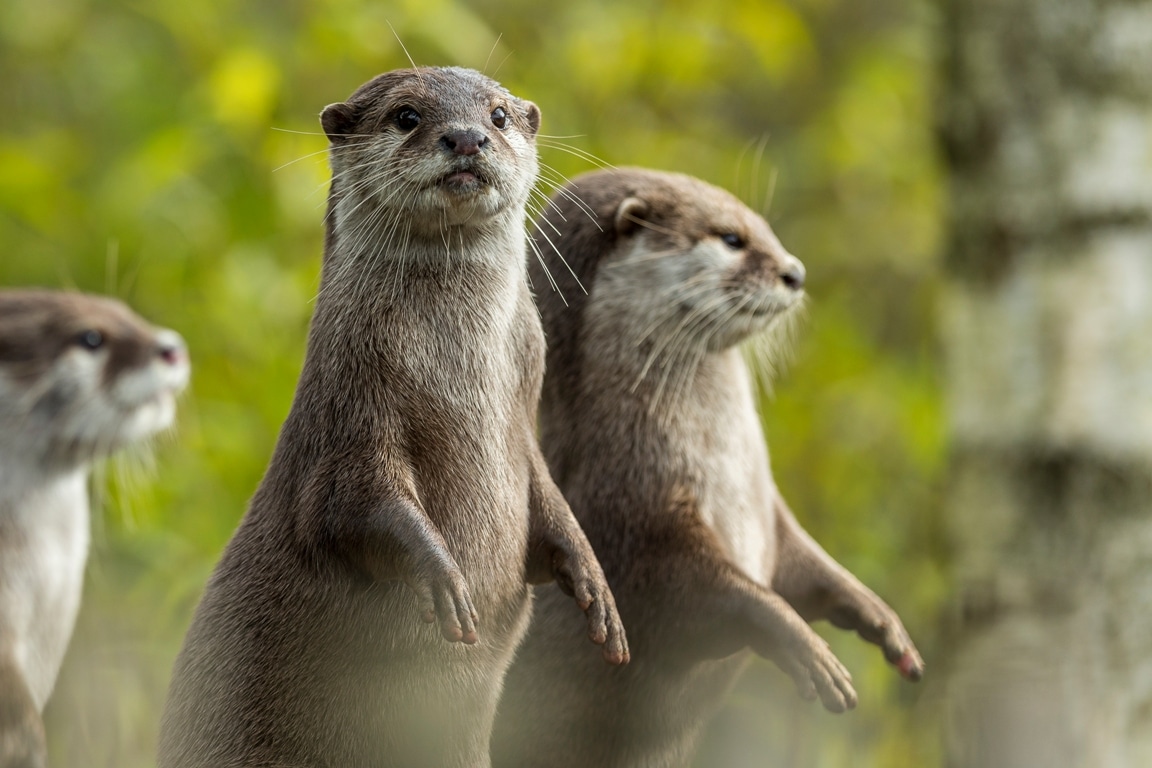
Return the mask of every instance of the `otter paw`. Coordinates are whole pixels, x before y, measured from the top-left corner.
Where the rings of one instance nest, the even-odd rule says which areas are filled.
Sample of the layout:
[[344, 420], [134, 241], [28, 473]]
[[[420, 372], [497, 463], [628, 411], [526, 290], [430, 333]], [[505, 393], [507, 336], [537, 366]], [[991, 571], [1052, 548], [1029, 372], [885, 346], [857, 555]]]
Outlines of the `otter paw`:
[[834, 713], [841, 713], [854, 708], [857, 703], [857, 696], [852, 683], [851, 675], [823, 640], [817, 637], [815, 642], [809, 644], [801, 651], [780, 658], [777, 663], [793, 680], [801, 697], [809, 700], [819, 698], [826, 709]]
[[834, 654], [826, 641], [822, 638], [781, 600], [772, 600], [761, 605], [764, 609], [757, 614], [758, 624], [762, 633], [752, 647], [758, 654], [773, 661], [778, 667], [792, 678], [800, 695], [807, 699], [819, 698], [826, 709], [837, 714], [856, 707], [857, 697], [852, 684], [851, 675]]
[[922, 678], [925, 666], [923, 661], [905, 628], [896, 613], [877, 596], [860, 606], [842, 609], [833, 619], [834, 624], [855, 630], [862, 639], [880, 647], [887, 661], [894, 666], [905, 679], [915, 682]]
[[422, 575], [408, 582], [418, 597], [422, 619], [427, 623], [438, 623], [442, 635], [447, 641], [474, 644], [478, 641], [477, 627], [478, 617], [466, 582], [460, 569], [452, 562], [438, 569], [434, 573]]
[[920, 655], [898, 617], [893, 612], [890, 618], [883, 623], [881, 629], [881, 638], [878, 643], [883, 650], [886, 660], [896, 668], [903, 678], [916, 683], [922, 678], [925, 665]]
[[924, 669], [924, 663], [914, 648], [903, 653], [894, 663], [902, 677], [916, 683], [922, 678]]
[[590, 557], [575, 556], [559, 548], [553, 556], [553, 576], [562, 590], [574, 598], [587, 617], [589, 638], [601, 647], [606, 662], [617, 665], [628, 663], [630, 656], [625, 631], [612, 594], [597, 561]]

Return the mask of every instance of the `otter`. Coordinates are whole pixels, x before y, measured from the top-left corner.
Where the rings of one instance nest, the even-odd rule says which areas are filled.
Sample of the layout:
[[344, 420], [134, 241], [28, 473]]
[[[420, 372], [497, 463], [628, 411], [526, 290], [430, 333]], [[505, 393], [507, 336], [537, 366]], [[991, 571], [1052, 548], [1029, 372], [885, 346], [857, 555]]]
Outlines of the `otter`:
[[79, 609], [89, 542], [88, 476], [93, 462], [156, 434], [173, 423], [176, 396], [188, 382], [189, 364], [183, 340], [173, 331], [154, 328], [118, 301], [90, 295], [36, 289], [0, 290], [0, 766], [7, 768], [38, 768], [46, 764], [45, 737], [41, 715], [55, 683]]
[[529, 623], [532, 584], [555, 580], [586, 612], [586, 633], [613, 665], [627, 661], [629, 648], [611, 595], [596, 557], [547, 471], [534, 431], [545, 339], [527, 284], [526, 200], [537, 173], [535, 142], [541, 111], [475, 70], [423, 67], [382, 73], [321, 114], [332, 166], [321, 280], [299, 385], [264, 478], [205, 589], [175, 666], [159, 741], [162, 768], [245, 766], [364, 768], [383, 766], [486, 767], [491, 727], [504, 674]]
[[[631, 665], [607, 673], [582, 660], [574, 643], [580, 631], [551, 596], [540, 593], [531, 628], [508, 675], [493, 738], [494, 766], [604, 767], [688, 765], [703, 726], [733, 685], [752, 652], [771, 660], [792, 677], [800, 693], [839, 713], [857, 704], [849, 674], [807, 622], [824, 618], [877, 644], [907, 678], [918, 679], [924, 664], [894, 611], [831, 558], [800, 526], [773, 481], [750, 379], [737, 343], [772, 326], [801, 300], [805, 271], [763, 220], [728, 193], [689, 176], [628, 168], [582, 174], [553, 197], [540, 225], [572, 271], [553, 269], [559, 291], [544, 290], [537, 296], [549, 348], [540, 415], [541, 443], [551, 472], [597, 552], [630, 633]], [[542, 286], [543, 269], [533, 266], [532, 277]]]

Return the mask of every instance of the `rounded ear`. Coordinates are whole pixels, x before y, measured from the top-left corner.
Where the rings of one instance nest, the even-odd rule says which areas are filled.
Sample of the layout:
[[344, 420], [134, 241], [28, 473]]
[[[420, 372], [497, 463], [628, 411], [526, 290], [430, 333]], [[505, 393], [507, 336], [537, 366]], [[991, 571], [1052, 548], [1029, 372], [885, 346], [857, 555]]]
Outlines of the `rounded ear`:
[[520, 105], [522, 111], [528, 122], [531, 135], [535, 136], [541, 126], [541, 113], [539, 108], [533, 102], [521, 100]]
[[334, 141], [345, 137], [354, 130], [357, 120], [357, 111], [350, 103], [333, 103], [324, 108], [320, 116], [320, 121], [323, 128], [330, 140]]
[[630, 196], [624, 199], [618, 206], [615, 217], [615, 229], [619, 235], [630, 235], [640, 226], [639, 222], [644, 220], [649, 211], [649, 204], [640, 198]]

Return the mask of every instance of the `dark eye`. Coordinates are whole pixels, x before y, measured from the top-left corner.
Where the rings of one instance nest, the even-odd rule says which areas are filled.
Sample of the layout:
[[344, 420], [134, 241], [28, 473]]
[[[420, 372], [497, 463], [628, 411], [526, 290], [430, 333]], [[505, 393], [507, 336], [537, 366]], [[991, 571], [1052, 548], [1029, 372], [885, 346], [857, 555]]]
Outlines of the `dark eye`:
[[102, 334], [98, 331], [94, 329], [83, 331], [76, 339], [76, 343], [83, 348], [88, 350], [93, 351], [101, 347], [104, 341]]
[[415, 129], [421, 120], [420, 114], [414, 109], [410, 107], [403, 107], [396, 113], [395, 120], [397, 127], [406, 132]]
[[507, 122], [507, 114], [503, 108], [496, 108], [491, 114], [491, 120], [494, 126], [502, 130], [506, 128]]
[[745, 246], [745, 241], [740, 236], [733, 233], [727, 233], [720, 236], [720, 239], [730, 248], [734, 250], [742, 250]]

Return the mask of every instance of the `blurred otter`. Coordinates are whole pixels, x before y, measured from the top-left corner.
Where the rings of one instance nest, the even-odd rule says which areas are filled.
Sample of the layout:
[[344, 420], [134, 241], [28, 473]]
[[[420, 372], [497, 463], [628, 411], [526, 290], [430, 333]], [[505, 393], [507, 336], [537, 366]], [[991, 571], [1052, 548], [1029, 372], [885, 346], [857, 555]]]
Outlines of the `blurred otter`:
[[[538, 299], [549, 347], [541, 408], [541, 442], [550, 469], [598, 554], [629, 630], [633, 662], [621, 670], [599, 669], [579, 656], [580, 629], [550, 595], [540, 595], [531, 627], [506, 681], [493, 738], [494, 766], [604, 767], [689, 765], [701, 729], [728, 692], [753, 652], [771, 660], [792, 677], [800, 693], [839, 713], [857, 704], [850, 675], [806, 622], [824, 618], [877, 644], [907, 678], [919, 679], [923, 664], [895, 612], [822, 550], [800, 527], [774, 484], [746, 365], [736, 344], [768, 329], [800, 301], [805, 273], [799, 261], [786, 252], [765, 221], [727, 193], [693, 178], [636, 168], [586, 173], [553, 197], [542, 224], [572, 271], [552, 269], [560, 291], [541, 290]], [[545, 286], [543, 269], [532, 265], [534, 284]]]
[[538, 109], [477, 72], [455, 68], [421, 68], [384, 73], [322, 112], [321, 122], [331, 142], [332, 168], [322, 278], [301, 378], [267, 473], [205, 591], [177, 662], [161, 731], [160, 764], [166, 768], [238, 766], [434, 766], [460, 768], [488, 765], [491, 726], [504, 674], [530, 620], [530, 583], [555, 579], [587, 612], [586, 631], [614, 664], [627, 660], [626, 640], [602, 571], [545, 466], [535, 435], [535, 415], [543, 369], [544, 339], [526, 278], [525, 204], [537, 172]]
[[46, 764], [42, 711], [52, 690], [69, 641], [80, 602], [89, 540], [88, 476], [91, 463], [168, 427], [173, 421], [176, 396], [188, 382], [189, 364], [183, 341], [175, 332], [152, 327], [118, 301], [87, 295], [39, 290], [0, 290], [0, 765], [4, 768], [37, 768]]

